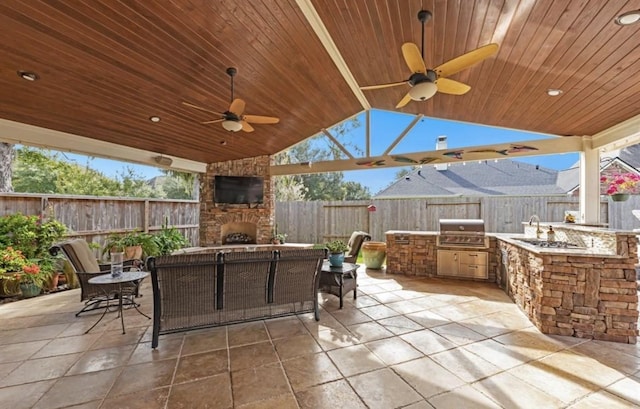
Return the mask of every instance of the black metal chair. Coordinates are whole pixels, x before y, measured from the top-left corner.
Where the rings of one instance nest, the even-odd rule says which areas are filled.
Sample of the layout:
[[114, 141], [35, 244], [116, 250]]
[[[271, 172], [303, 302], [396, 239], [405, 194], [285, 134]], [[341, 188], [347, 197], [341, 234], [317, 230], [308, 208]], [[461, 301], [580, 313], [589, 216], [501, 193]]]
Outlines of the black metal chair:
[[[73, 269], [81, 288], [81, 301], [85, 301], [85, 306], [75, 315], [78, 316], [82, 313], [109, 306], [109, 301], [115, 299], [120, 292], [117, 284], [111, 285], [94, 285], [89, 283], [89, 279], [98, 275], [110, 273], [110, 264], [99, 264], [85, 239], [72, 239], [67, 241], [56, 244], [49, 251], [55, 255], [61, 252], [66, 257]], [[133, 297], [139, 297], [139, 282], [127, 284], [128, 288], [123, 289], [123, 302], [126, 296], [129, 303], [133, 303]], [[124, 262], [124, 267], [129, 269], [138, 268], [142, 265], [141, 260], [128, 260]]]

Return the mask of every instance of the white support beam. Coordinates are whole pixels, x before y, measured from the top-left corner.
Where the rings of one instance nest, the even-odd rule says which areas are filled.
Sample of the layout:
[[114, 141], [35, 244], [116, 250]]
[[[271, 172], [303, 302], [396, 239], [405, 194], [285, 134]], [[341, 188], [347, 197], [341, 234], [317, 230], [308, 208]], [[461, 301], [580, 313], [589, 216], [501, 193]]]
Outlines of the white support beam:
[[383, 155], [388, 155], [403, 138], [408, 134], [410, 130], [414, 128], [415, 126], [423, 116], [422, 114], [418, 114], [413, 120], [400, 134], [388, 147], [384, 152]]
[[352, 154], [326, 129], [322, 129], [323, 134], [329, 138], [348, 158], [352, 159], [354, 158]]
[[[0, 141], [68, 152], [81, 154], [90, 156], [110, 159], [193, 173], [205, 173], [207, 164], [156, 152], [142, 150], [67, 133], [7, 120], [0, 118]], [[157, 161], [159, 157], [170, 159], [172, 164], [163, 166]]]
[[587, 224], [600, 224], [600, 157], [598, 149], [593, 149], [589, 140], [585, 140], [583, 150], [580, 154], [580, 222]]
[[366, 146], [365, 153], [366, 157], [370, 157], [371, 137], [371, 119], [370, 110], [366, 110], [365, 115], [366, 127], [365, 132], [366, 142]]
[[370, 109], [371, 106], [355, 79], [343, 58], [327, 29], [313, 5], [311, 0], [295, 0], [308, 22], [316, 34], [348, 85], [364, 109]]
[[602, 151], [608, 151], [623, 148], [640, 142], [640, 115], [636, 115], [636, 116], [613, 126], [592, 136], [592, 149], [599, 149]]
[[[407, 153], [399, 157], [395, 155], [387, 155], [365, 158], [353, 158], [340, 160], [270, 166], [272, 176], [355, 170], [360, 170], [409, 166], [412, 160], [414, 164], [433, 165], [447, 163], [461, 163], [465, 161], [471, 161], [501, 159], [515, 159], [520, 157], [579, 152], [583, 150], [583, 138], [577, 136], [525, 141], [471, 147]], [[457, 158], [456, 152], [460, 152], [461, 159]]]

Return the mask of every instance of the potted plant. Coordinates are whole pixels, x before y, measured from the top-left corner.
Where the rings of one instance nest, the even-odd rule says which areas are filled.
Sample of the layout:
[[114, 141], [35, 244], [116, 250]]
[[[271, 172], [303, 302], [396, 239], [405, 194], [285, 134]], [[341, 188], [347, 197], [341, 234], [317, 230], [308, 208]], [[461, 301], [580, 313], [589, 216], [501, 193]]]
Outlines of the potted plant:
[[114, 252], [124, 252], [124, 260], [141, 259], [145, 256], [156, 255], [158, 254], [158, 249], [157, 242], [151, 234], [134, 230], [134, 231], [126, 233], [122, 235], [118, 234], [111, 234], [105, 242], [102, 254], [103, 258], [107, 253]]
[[628, 172], [626, 173], [615, 173], [602, 174], [601, 178], [601, 182], [605, 187], [606, 194], [610, 196], [613, 201], [626, 201], [631, 194], [636, 194], [640, 193], [640, 174]]
[[167, 255], [188, 245], [189, 241], [184, 236], [176, 227], [167, 227], [166, 219], [160, 231], [152, 236], [155, 241], [157, 248], [157, 254], [148, 254], [151, 255]]
[[287, 234], [283, 233], [276, 233], [272, 236], [271, 240], [272, 244], [285, 244], [285, 239], [286, 241]]
[[329, 262], [331, 266], [337, 267], [341, 267], [344, 261], [344, 252], [348, 250], [348, 246], [344, 241], [340, 240], [336, 240], [328, 242], [325, 246], [329, 253]]
[[50, 281], [51, 271], [50, 267], [45, 263], [42, 268], [37, 262], [27, 259], [20, 250], [15, 249], [12, 247], [0, 248], [0, 273], [2, 277], [3, 287], [4, 293], [8, 295], [17, 294], [19, 290], [25, 298], [33, 297], [39, 295], [42, 289]]

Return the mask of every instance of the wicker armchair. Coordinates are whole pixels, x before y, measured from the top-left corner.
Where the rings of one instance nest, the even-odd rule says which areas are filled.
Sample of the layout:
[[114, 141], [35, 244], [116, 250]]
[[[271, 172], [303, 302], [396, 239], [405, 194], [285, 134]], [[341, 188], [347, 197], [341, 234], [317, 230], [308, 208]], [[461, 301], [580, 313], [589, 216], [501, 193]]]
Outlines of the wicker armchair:
[[[99, 264], [85, 239], [73, 239], [56, 244], [49, 251], [55, 255], [61, 252], [67, 259], [72, 267], [81, 287], [81, 301], [85, 301], [85, 306], [75, 315], [78, 316], [85, 312], [107, 307], [108, 301], [117, 297], [118, 291], [118, 285], [94, 285], [89, 283], [89, 279], [95, 276], [108, 273], [110, 272], [110, 264]], [[125, 296], [140, 296], [138, 289], [138, 283], [131, 283], [128, 288], [122, 289]], [[125, 268], [136, 268], [141, 264], [139, 260], [128, 260], [124, 262]]]
[[347, 244], [349, 248], [345, 255], [344, 261], [350, 263], [356, 263], [356, 261], [362, 245], [366, 241], [371, 240], [371, 236], [367, 233], [363, 231], [354, 231], [351, 236]]

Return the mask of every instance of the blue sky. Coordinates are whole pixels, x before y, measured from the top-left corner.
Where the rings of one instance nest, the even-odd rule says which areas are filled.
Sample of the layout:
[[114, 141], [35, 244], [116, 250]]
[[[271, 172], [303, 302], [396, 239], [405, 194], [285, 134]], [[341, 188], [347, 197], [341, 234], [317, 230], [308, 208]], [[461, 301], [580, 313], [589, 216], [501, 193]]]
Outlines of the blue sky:
[[[437, 136], [447, 136], [448, 147], [452, 148], [539, 139], [554, 138], [554, 136], [513, 130], [424, 117], [390, 153], [397, 154], [435, 150]], [[380, 156], [397, 137], [413, 120], [414, 116], [395, 112], [371, 110], [371, 156]], [[159, 168], [98, 158], [89, 159], [85, 156], [64, 152], [65, 157], [82, 165], [88, 164], [93, 168], [113, 177], [129, 167], [147, 179], [162, 174]], [[369, 188], [373, 195], [394, 181], [396, 173], [403, 168], [399, 168], [372, 169], [344, 172], [346, 180], [358, 182]], [[560, 170], [570, 168], [579, 158], [578, 152], [569, 154], [538, 156], [517, 159], [520, 161], [535, 164], [552, 169]], [[361, 125], [340, 138], [341, 142], [351, 146], [358, 146], [364, 152], [365, 140], [365, 124], [364, 113], [358, 116]], [[358, 154], [351, 149], [355, 156], [364, 156], [364, 153]], [[325, 141], [319, 143], [329, 143]]]
[[[531, 140], [555, 138], [553, 135], [520, 131], [425, 117], [393, 148], [391, 154], [399, 154], [435, 150], [438, 136], [447, 136], [447, 142], [448, 148], [452, 148]], [[395, 112], [371, 110], [371, 156], [380, 156], [397, 137], [413, 120], [415, 116]], [[368, 187], [373, 195], [387, 186], [395, 180], [395, 176], [402, 168], [370, 169], [359, 171], [344, 172], [346, 180], [355, 181]], [[571, 154], [536, 156], [528, 158], [520, 158], [519, 161], [535, 164], [552, 169], [560, 170], [569, 168], [579, 160], [579, 153]], [[341, 141], [363, 147], [365, 146], [365, 118], [363, 114], [358, 116], [361, 126], [345, 135]]]

